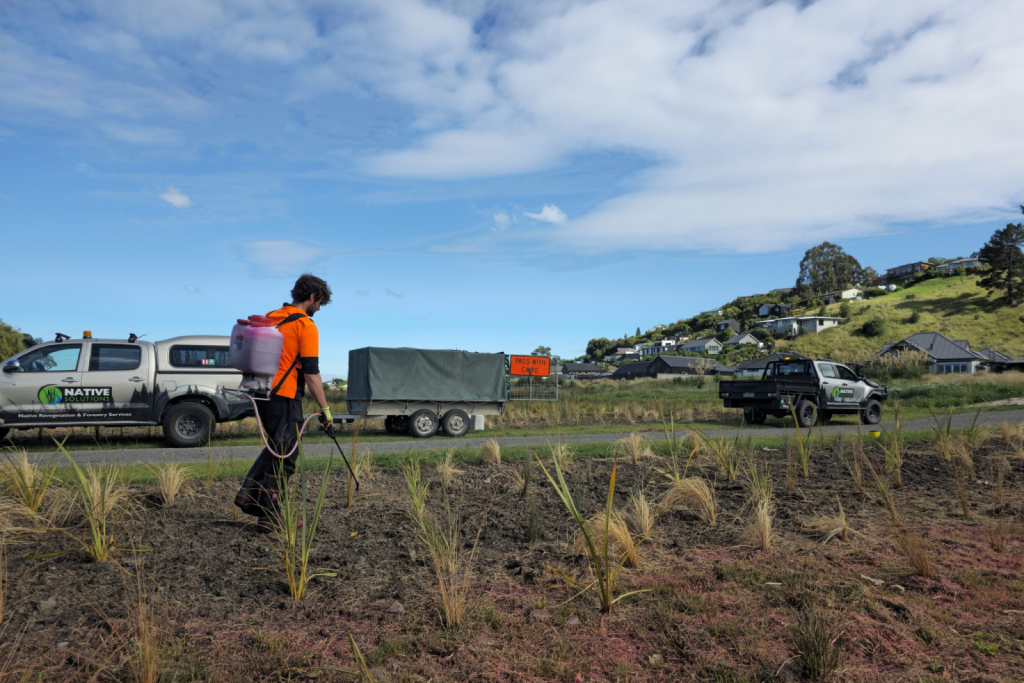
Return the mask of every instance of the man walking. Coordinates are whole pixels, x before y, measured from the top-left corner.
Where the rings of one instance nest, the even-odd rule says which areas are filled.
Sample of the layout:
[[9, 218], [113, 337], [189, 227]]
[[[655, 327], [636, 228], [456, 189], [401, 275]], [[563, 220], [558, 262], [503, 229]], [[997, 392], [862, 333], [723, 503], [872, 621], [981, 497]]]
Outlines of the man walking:
[[[273, 382], [269, 400], [258, 402], [258, 411], [271, 448], [282, 456], [293, 448], [303, 421], [303, 397], [306, 386], [321, 410], [320, 422], [329, 427], [333, 420], [324, 392], [319, 368], [318, 331], [311, 318], [324, 305], [330, 303], [331, 291], [325, 281], [311, 274], [302, 274], [291, 291], [292, 303], [268, 313], [267, 317], [277, 325], [284, 338], [279, 368]], [[260, 529], [265, 531], [273, 529], [272, 517], [278, 508], [277, 495], [294, 471], [298, 455], [297, 451], [286, 458], [278, 458], [266, 447], [256, 458], [233, 502], [245, 513], [258, 517]]]

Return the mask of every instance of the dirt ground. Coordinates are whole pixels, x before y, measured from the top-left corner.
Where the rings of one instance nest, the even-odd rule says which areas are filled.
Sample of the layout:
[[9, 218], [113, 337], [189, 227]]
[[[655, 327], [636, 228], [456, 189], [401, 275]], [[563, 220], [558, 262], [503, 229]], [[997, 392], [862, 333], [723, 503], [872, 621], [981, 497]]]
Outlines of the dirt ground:
[[[0, 631], [0, 680], [78, 681], [133, 680], [130, 670], [138, 575], [157, 618], [162, 681], [358, 681], [348, 636], [352, 633], [376, 681], [793, 681], [808, 678], [792, 634], [800, 613], [826, 607], [841, 656], [836, 681], [1024, 681], [1024, 461], [997, 438], [973, 452], [977, 478], [968, 485], [972, 517], [965, 520], [950, 482], [928, 444], [912, 445], [903, 467], [904, 487], [894, 492], [903, 522], [926, 539], [935, 575], [928, 579], [915, 575], [894, 543], [894, 528], [874, 491], [857, 492], [848, 473], [827, 448], [814, 449], [810, 474], [787, 493], [785, 457], [780, 451], [757, 452], [771, 467], [777, 510], [772, 548], [757, 550], [747, 536], [751, 510], [742, 480], [730, 481], [706, 458], [690, 471], [713, 481], [720, 515], [714, 527], [687, 511], [660, 515], [653, 536], [640, 546], [641, 566], [623, 570], [619, 591], [646, 590], [617, 603], [612, 614], [602, 618], [593, 591], [581, 595], [561, 574], [589, 583], [586, 559], [572, 551], [574, 529], [563, 505], [537, 468], [525, 500], [512, 481], [521, 464], [465, 466], [448, 491], [470, 545], [481, 526], [466, 622], [456, 630], [443, 627], [435, 602], [436, 582], [409, 515], [404, 481], [399, 470], [378, 470], [364, 482], [353, 507], [345, 508], [345, 476], [334, 470], [312, 564], [338, 573], [336, 577], [315, 579], [305, 600], [294, 602], [281, 582], [283, 572], [269, 538], [233, 512], [234, 481], [220, 481], [161, 507], [153, 485], [133, 486], [136, 509], [116, 526], [120, 547], [110, 563], [92, 563], [69, 534], [81, 534], [81, 520], [68, 516], [62, 530], [41, 530], [7, 547], [6, 616]], [[576, 460], [566, 476], [581, 511], [592, 515], [604, 506], [612, 461]], [[653, 459], [617, 463], [616, 506], [624, 507], [631, 490], [643, 487], [656, 500], [669, 485], [652, 474]], [[854, 534], [825, 544], [805, 523], [836, 513], [839, 500]], [[1007, 523], [1005, 551], [995, 553], [984, 530], [1001, 518]], [[423, 467], [431, 486], [427, 508], [440, 511], [443, 492], [432, 468]], [[1012, 462], [997, 505], [996, 463], [1005, 454]], [[531, 517], [539, 538], [526, 540]]]

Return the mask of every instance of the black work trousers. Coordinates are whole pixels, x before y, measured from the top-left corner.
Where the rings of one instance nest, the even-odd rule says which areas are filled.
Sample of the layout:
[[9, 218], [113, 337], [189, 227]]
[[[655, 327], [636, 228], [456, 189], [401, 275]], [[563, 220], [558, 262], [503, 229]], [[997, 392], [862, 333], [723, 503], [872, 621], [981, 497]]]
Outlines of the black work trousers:
[[[286, 458], [278, 458], [265, 447], [258, 456], [244, 479], [238, 495], [251, 505], [258, 505], [260, 510], [267, 514], [277, 509], [277, 495], [295, 469], [298, 456], [298, 449]], [[279, 454], [287, 453], [295, 445], [303, 420], [302, 397], [290, 398], [272, 396], [269, 400], [258, 402], [257, 409], [271, 448]]]

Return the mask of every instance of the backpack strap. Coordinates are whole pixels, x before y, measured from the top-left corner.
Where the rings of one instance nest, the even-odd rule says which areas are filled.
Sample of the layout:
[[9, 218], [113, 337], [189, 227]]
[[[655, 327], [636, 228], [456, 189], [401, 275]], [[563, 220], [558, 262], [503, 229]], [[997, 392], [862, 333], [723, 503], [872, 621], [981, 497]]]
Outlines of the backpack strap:
[[[299, 354], [297, 353], [292, 363], [286, 372], [279, 381], [273, 388], [270, 393], [270, 395], [276, 395], [284, 381], [289, 377], [299, 360]], [[274, 327], [279, 328], [286, 324], [302, 318], [307, 317], [304, 313], [292, 313]]]

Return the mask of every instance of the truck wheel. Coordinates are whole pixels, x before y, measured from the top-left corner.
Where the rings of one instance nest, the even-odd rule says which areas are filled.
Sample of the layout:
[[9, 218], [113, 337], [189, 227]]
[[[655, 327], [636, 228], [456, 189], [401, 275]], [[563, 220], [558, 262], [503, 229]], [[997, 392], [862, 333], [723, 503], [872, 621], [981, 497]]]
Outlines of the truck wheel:
[[748, 424], [753, 424], [757, 425], [764, 424], [768, 415], [762, 410], [754, 408], [745, 408], [743, 413], [744, 421]]
[[409, 431], [412, 436], [419, 438], [428, 438], [433, 436], [437, 432], [439, 425], [438, 417], [434, 412], [428, 409], [422, 409], [414, 412], [409, 418]]
[[452, 409], [445, 413], [442, 419], [442, 426], [446, 434], [451, 437], [461, 437], [469, 431], [470, 421], [469, 416], [463, 411], [459, 409]]
[[215, 428], [215, 421], [214, 416], [210, 409], [201, 403], [193, 402], [183, 402], [171, 406], [167, 411], [163, 420], [163, 430], [166, 439], [175, 447], [192, 447], [204, 445], [209, 442], [213, 435]]
[[802, 399], [796, 405], [795, 410], [796, 420], [801, 428], [808, 428], [812, 426], [815, 419], [815, 413], [816, 407], [813, 401]]
[[10, 432], [10, 428], [5, 427], [1, 427], [3, 428], [0, 428], [0, 440], [2, 440], [7, 437], [8, 433]]
[[880, 402], [874, 399], [869, 399], [862, 410], [860, 415], [862, 423], [866, 425], [874, 425], [880, 422], [882, 414], [882, 407]]

